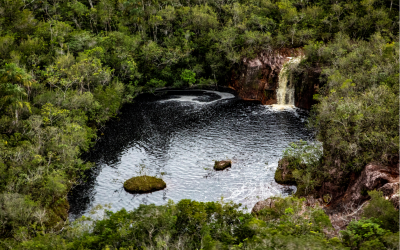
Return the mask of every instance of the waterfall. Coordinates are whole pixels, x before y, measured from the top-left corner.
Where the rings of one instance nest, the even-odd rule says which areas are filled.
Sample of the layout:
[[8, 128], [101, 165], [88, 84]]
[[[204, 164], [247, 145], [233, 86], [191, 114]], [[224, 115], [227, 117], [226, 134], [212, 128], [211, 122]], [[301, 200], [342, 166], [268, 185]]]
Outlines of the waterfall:
[[288, 75], [287, 70], [287, 66], [289, 63], [292, 64], [297, 64], [301, 61], [301, 57], [288, 57], [289, 61], [283, 64], [282, 68], [279, 74], [279, 84], [276, 94], [277, 92], [277, 105], [272, 105], [279, 108], [285, 108], [294, 107], [295, 102], [294, 98], [295, 90], [292, 81]]

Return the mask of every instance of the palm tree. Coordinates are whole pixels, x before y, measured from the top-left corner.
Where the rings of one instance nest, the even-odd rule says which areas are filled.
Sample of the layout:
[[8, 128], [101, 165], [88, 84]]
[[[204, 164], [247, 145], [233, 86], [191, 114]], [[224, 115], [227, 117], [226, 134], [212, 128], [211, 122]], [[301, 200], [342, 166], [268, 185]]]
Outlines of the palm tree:
[[15, 115], [15, 119], [14, 124], [18, 123], [19, 115], [20, 111], [25, 107], [31, 111], [30, 103], [23, 99], [28, 96], [24, 88], [28, 89], [28, 95], [33, 82], [32, 76], [23, 69], [19, 67], [14, 63], [6, 63], [2, 69], [0, 69], [0, 112], [3, 108], [3, 110], [10, 109]]
[[23, 101], [23, 97], [27, 96], [27, 95], [24, 89], [20, 86], [15, 84], [9, 83], [1, 83], [0, 86], [0, 111], [4, 105], [6, 110], [7, 108], [11, 109], [14, 114], [15, 112], [15, 120], [14, 124], [18, 122], [19, 115], [19, 111], [25, 106], [31, 113], [31, 108], [29, 102]]
[[8, 82], [20, 85], [21, 87], [24, 86], [28, 89], [28, 94], [30, 93], [30, 89], [34, 81], [31, 75], [29, 74], [23, 69], [19, 67], [14, 63], [6, 63], [3, 69], [0, 69], [0, 81], [4, 83]]

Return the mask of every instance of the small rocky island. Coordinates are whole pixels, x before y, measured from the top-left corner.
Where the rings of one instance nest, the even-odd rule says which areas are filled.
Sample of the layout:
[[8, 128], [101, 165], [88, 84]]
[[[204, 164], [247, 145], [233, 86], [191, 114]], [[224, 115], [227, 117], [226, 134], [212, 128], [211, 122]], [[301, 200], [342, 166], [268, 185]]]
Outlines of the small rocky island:
[[290, 168], [289, 167], [290, 163], [289, 163], [288, 159], [284, 158], [278, 161], [278, 167], [276, 170], [274, 178], [277, 183], [284, 185], [297, 185], [296, 180], [293, 176], [293, 174]]
[[231, 167], [231, 162], [230, 160], [227, 160], [223, 161], [215, 161], [214, 168], [215, 170], [220, 171], [225, 169], [229, 167]]
[[124, 188], [127, 192], [132, 193], [147, 193], [157, 191], [166, 188], [166, 183], [161, 179], [156, 177], [144, 175], [142, 176], [137, 176], [129, 179], [124, 182]]

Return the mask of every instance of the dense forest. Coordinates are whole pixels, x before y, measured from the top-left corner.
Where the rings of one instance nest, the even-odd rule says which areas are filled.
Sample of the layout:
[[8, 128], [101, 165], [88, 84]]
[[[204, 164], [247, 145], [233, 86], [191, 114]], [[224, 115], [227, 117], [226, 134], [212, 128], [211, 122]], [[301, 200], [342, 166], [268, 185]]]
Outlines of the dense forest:
[[318, 103], [312, 109], [310, 123], [323, 145], [323, 151], [316, 160], [296, 147], [284, 153], [291, 163], [299, 190], [298, 196], [309, 193], [327, 178], [331, 169], [339, 169], [345, 173], [360, 172], [367, 163], [397, 164], [399, 155], [399, 4], [392, 0], [334, 1], [282, 0], [77, 0], [0, 0], [0, 248], [9, 249], [323, 249], [398, 249], [398, 211], [377, 191], [370, 192], [371, 201], [364, 212], [364, 219], [351, 222], [347, 229], [337, 234], [333, 233], [328, 216], [320, 208], [304, 207], [300, 197], [276, 198], [275, 209], [266, 209], [256, 215], [242, 212], [236, 204], [217, 202], [199, 202], [186, 200], [161, 206], [143, 205], [132, 211], [106, 212], [104, 217], [95, 219], [82, 218], [72, 223], [66, 222], [68, 207], [67, 194], [92, 164], [79, 157], [94, 144], [108, 120], [116, 116], [122, 104], [133, 101], [137, 95], [164, 87], [182, 88], [226, 85], [231, 70], [242, 62], [242, 58], [252, 58], [261, 52], [290, 48], [303, 48], [305, 56], [299, 65], [289, 70], [300, 85], [311, 69], [321, 69], [319, 80], [323, 84], [315, 98]]

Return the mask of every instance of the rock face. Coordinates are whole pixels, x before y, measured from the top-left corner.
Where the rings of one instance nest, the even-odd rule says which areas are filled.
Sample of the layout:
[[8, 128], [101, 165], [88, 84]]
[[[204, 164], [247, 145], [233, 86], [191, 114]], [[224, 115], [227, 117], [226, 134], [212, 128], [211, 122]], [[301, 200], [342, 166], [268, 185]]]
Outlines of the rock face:
[[297, 81], [295, 83], [295, 106], [301, 108], [311, 110], [311, 106], [317, 103], [317, 101], [313, 99], [313, 95], [317, 94], [319, 89], [323, 84], [319, 78], [321, 74], [321, 68], [311, 68], [300, 74], [296, 76]]
[[340, 184], [324, 183], [324, 189], [319, 189], [320, 195], [328, 194], [333, 198], [329, 205], [325, 209], [331, 220], [333, 226], [337, 231], [342, 230], [347, 226], [350, 221], [360, 219], [364, 208], [369, 202], [368, 191], [376, 189], [382, 192], [384, 197], [391, 201], [398, 210], [399, 206], [399, 165], [386, 166], [381, 164], [369, 163], [359, 175], [353, 174], [350, 178], [348, 185], [341, 186]]
[[[358, 203], [360, 204], [367, 199], [367, 191], [381, 188], [390, 186], [393, 188], [385, 188], [386, 191], [391, 192], [388, 190], [395, 191], [394, 192], [398, 190], [399, 176], [399, 170], [398, 166], [387, 166], [376, 164], [368, 164], [358, 177], [352, 182], [350, 184], [344, 195], [343, 194], [342, 202], [346, 203], [351, 202]], [[395, 193], [387, 193], [387, 196], [391, 196]], [[393, 187], [397, 186], [397, 190]]]
[[231, 167], [231, 161], [227, 161], [229, 160], [225, 161], [215, 161], [214, 168], [214, 169], [218, 171], [223, 170], [229, 167]]
[[[244, 58], [240, 66], [233, 70], [229, 82], [229, 86], [236, 91], [241, 98], [245, 100], [252, 100], [259, 101], [263, 104], [269, 105], [277, 103], [277, 89], [279, 86], [279, 74], [284, 64], [292, 57], [302, 56], [304, 52], [300, 49], [281, 49], [276, 51], [260, 53], [256, 58], [252, 59]], [[320, 71], [316, 70], [315, 74], [308, 74], [306, 83], [302, 82], [301, 85], [306, 84], [306, 86], [295, 86], [295, 105], [302, 108], [310, 109], [314, 102], [312, 98], [319, 86], [318, 81]]]
[[350, 178], [350, 182], [344, 186], [339, 184], [327, 183], [323, 184], [319, 191], [320, 196], [327, 194], [329, 194], [332, 198], [330, 205], [333, 208], [341, 210], [353, 207], [358, 207], [367, 200], [369, 199], [367, 192], [376, 189], [381, 190], [385, 196], [395, 204], [395, 207], [399, 207], [397, 200], [398, 200], [399, 182], [399, 165], [386, 166], [381, 164], [369, 163], [359, 175], [353, 173]]
[[124, 189], [128, 192], [133, 193], [147, 193], [160, 190], [166, 188], [166, 184], [162, 179], [151, 176], [149, 176], [143, 175], [145, 176], [140, 176], [134, 177], [125, 181], [124, 185]]

